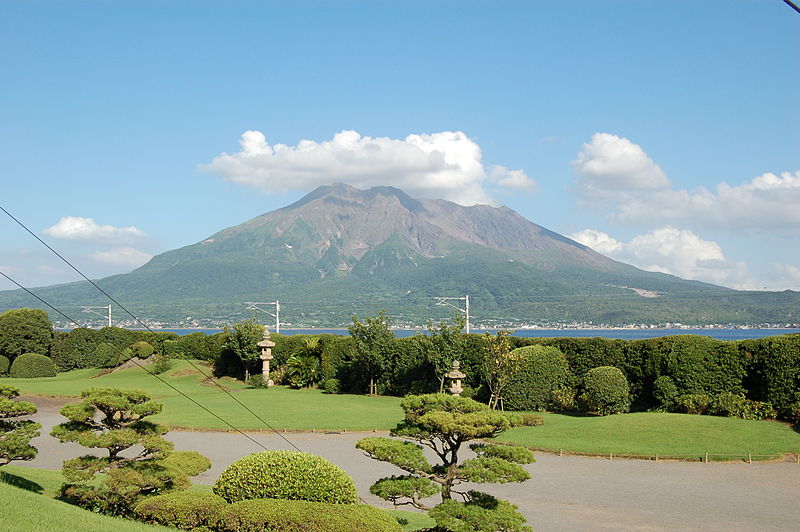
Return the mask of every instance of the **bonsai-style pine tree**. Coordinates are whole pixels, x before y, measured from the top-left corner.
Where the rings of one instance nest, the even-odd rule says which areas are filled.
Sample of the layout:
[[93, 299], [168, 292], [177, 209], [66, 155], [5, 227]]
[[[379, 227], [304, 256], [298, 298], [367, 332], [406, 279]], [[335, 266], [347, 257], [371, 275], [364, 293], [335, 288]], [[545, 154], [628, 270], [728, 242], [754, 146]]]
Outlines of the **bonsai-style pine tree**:
[[34, 414], [37, 410], [33, 403], [13, 400], [20, 394], [16, 388], [0, 384], [0, 466], [4, 465], [13, 460], [31, 460], [37, 455], [37, 449], [30, 445], [30, 440], [39, 435], [39, 429], [41, 425], [29, 420], [8, 420], [16, 417]]
[[[459, 462], [459, 454], [469, 441], [494, 437], [511, 427], [513, 416], [493, 411], [485, 405], [470, 399], [442, 394], [407, 396], [401, 404], [405, 414], [404, 420], [392, 431], [392, 435], [411, 441], [371, 436], [360, 440], [355, 446], [374, 459], [391, 463], [409, 474], [379, 479], [371, 488], [372, 493], [396, 504], [408, 504], [420, 509], [428, 510], [441, 529], [449, 530], [492, 531], [517, 531], [530, 530], [524, 525], [525, 519], [511, 503], [498, 500], [487, 494], [474, 491], [460, 491], [456, 489], [462, 482], [489, 483], [522, 482], [531, 477], [521, 465], [534, 462], [533, 453], [525, 447], [492, 445], [476, 442], [469, 446], [478, 456]], [[421, 500], [437, 493], [441, 494], [442, 503], [432, 509]], [[431, 449], [439, 462], [432, 465], [423, 454], [423, 447]], [[460, 496], [464, 502], [455, 501], [454, 495]]]
[[[167, 431], [166, 427], [143, 419], [161, 411], [162, 405], [151, 401], [149, 395], [143, 392], [108, 388], [87, 390], [82, 393], [83, 402], [64, 406], [59, 412], [69, 420], [53, 428], [51, 435], [64, 442], [75, 442], [85, 447], [107, 450], [107, 456], [98, 457], [89, 455], [64, 461], [63, 473], [68, 482], [62, 486], [61, 497], [69, 502], [105, 513], [127, 515], [141, 497], [189, 487], [187, 474], [167, 462], [174, 445], [162, 437]], [[95, 477], [104, 474], [100, 481]]]

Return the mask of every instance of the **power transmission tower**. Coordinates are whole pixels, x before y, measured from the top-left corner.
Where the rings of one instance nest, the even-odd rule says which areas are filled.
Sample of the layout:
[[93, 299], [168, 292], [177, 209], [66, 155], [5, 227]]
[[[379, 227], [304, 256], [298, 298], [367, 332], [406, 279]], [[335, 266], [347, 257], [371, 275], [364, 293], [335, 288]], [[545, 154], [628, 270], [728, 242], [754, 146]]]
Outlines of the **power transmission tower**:
[[[107, 306], [83, 306], [82, 309], [83, 312], [92, 313], [100, 316], [107, 319], [108, 328], [112, 326], [112, 307], [110, 304]], [[107, 314], [102, 314], [93, 309], [103, 309], [107, 310]]]
[[[470, 315], [469, 296], [465, 295], [464, 297], [434, 297], [437, 306], [449, 306], [465, 314], [466, 320], [466, 333], [470, 334]], [[451, 303], [448, 301], [464, 301], [465, 305], [463, 309], [462, 308]]]
[[[248, 305], [246, 310], [256, 310], [261, 311], [275, 318], [275, 332], [280, 334], [280, 302], [277, 300], [273, 302], [245, 302], [244, 304]], [[259, 305], [275, 305], [275, 314], [263, 308], [259, 307]]]

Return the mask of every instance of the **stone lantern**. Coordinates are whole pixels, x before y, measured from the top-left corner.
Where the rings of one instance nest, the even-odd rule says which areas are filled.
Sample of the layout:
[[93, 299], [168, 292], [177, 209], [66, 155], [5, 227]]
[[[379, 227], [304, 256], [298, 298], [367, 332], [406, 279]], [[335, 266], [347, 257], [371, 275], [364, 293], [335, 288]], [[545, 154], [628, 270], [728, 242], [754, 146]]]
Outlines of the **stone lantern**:
[[452, 370], [448, 373], [445, 374], [445, 377], [451, 381], [451, 384], [449, 390], [451, 394], [455, 396], [459, 396], [463, 391], [461, 381], [467, 376], [460, 371], [460, 364], [458, 360], [454, 360], [452, 364]]
[[269, 378], [270, 362], [273, 358], [271, 352], [271, 348], [275, 346], [276, 344], [270, 340], [270, 334], [268, 329], [265, 329], [263, 339], [259, 342], [257, 344], [261, 351], [260, 358], [262, 361], [262, 369], [263, 381], [266, 386], [273, 386], [274, 382]]

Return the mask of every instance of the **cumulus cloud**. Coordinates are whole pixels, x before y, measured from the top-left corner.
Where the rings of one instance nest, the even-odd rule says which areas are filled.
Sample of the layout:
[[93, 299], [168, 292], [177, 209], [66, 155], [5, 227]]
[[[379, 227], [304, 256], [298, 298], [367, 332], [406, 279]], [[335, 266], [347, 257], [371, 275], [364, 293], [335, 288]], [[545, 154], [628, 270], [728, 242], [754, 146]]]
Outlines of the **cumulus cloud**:
[[680, 230], [670, 226], [665, 226], [634, 237], [628, 242], [622, 242], [605, 233], [590, 229], [585, 230], [569, 235], [569, 237], [607, 256], [633, 265], [645, 270], [670, 274], [686, 279], [697, 280], [734, 288], [751, 288], [753, 284], [748, 277], [748, 269], [746, 263], [727, 260], [722, 249], [716, 242], [704, 240], [690, 230]]
[[90, 254], [91, 258], [99, 262], [107, 264], [131, 267], [137, 267], [143, 265], [151, 259], [153, 255], [131, 247], [123, 247], [102, 251], [98, 251]]
[[766, 173], [738, 185], [721, 182], [711, 188], [701, 186], [691, 190], [672, 188], [668, 177], [640, 146], [622, 137], [605, 133], [596, 133], [589, 143], [584, 144], [573, 165], [578, 177], [576, 191], [586, 203], [596, 209], [607, 210], [610, 220], [633, 226], [677, 224], [694, 228], [716, 228], [738, 231], [776, 231], [782, 233], [798, 233], [800, 226], [800, 172]]
[[787, 288], [795, 290], [800, 290], [800, 267], [794, 265], [775, 263], [772, 267], [771, 275], [768, 283], [763, 287], [772, 290], [779, 290]]
[[585, 143], [573, 165], [580, 178], [578, 184], [582, 194], [589, 196], [601, 196], [621, 190], [648, 190], [661, 189], [669, 186], [670, 182], [663, 170], [650, 158], [640, 146], [623, 137], [607, 133], [595, 133], [589, 143]]
[[414, 196], [425, 198], [443, 198], [465, 205], [480, 203], [495, 204], [486, 186], [528, 191], [535, 189], [535, 181], [519, 170], [510, 170], [501, 166], [484, 166], [479, 145], [460, 131], [409, 135], [403, 139], [363, 136], [355, 131], [342, 131], [325, 141], [300, 140], [295, 146], [268, 143], [263, 133], [253, 130], [244, 132], [240, 139], [241, 150], [235, 154], [222, 153], [200, 169], [212, 172], [229, 181], [258, 189], [268, 194], [290, 190], [307, 190], [335, 182], [343, 182], [362, 188], [380, 185], [393, 185]]
[[43, 233], [54, 238], [78, 241], [100, 242], [129, 243], [146, 238], [148, 235], [134, 226], [126, 227], [116, 227], [109, 225], [99, 225], [92, 218], [74, 217], [62, 217], [58, 223], [44, 230]]
[[785, 172], [780, 174], [766, 173], [735, 187], [723, 182], [717, 185], [712, 191], [702, 187], [692, 190], [663, 190], [648, 194], [635, 194], [621, 197], [613, 217], [617, 221], [628, 224], [662, 223], [684, 220], [699, 226], [751, 231], [773, 231], [797, 233], [800, 227], [800, 172]]

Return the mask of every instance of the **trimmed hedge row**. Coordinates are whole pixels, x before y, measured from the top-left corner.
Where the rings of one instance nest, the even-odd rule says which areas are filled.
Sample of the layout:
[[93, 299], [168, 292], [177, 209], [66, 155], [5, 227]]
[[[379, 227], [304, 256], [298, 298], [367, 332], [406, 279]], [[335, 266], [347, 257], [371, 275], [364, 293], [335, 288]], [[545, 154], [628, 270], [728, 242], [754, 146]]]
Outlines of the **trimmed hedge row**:
[[173, 527], [184, 530], [203, 529], [221, 532], [253, 532], [270, 531], [293, 532], [322, 532], [337, 531], [360, 532], [399, 532], [403, 529], [391, 515], [375, 507], [361, 504], [336, 504], [293, 500], [265, 499], [244, 500], [230, 504], [217, 495], [194, 492], [178, 492], [148, 498], [137, 505], [134, 512], [137, 518], [145, 522]]
[[26, 353], [16, 357], [10, 368], [10, 376], [14, 378], [27, 378], [50, 377], [56, 376], [57, 372], [57, 368], [51, 359], [46, 356], [34, 353]]

